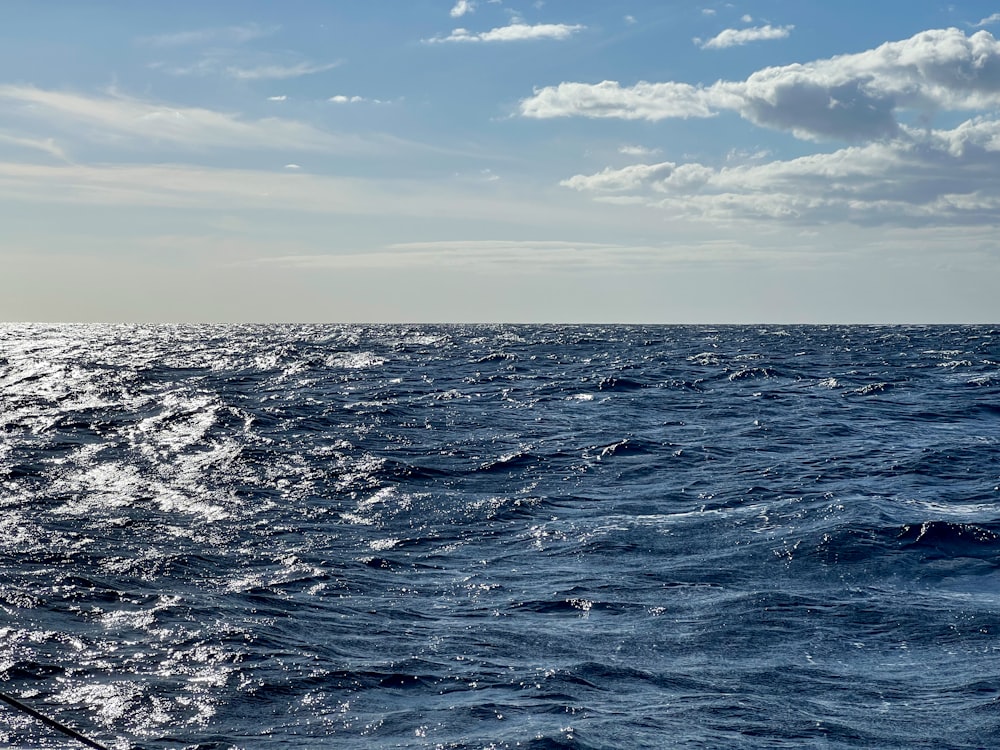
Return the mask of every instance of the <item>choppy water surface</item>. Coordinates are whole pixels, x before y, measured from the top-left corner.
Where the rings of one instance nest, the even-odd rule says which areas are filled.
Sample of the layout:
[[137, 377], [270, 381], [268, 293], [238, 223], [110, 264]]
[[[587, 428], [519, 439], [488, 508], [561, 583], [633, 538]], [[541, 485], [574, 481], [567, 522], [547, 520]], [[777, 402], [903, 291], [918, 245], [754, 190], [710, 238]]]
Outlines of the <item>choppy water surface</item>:
[[[0, 326], [0, 688], [115, 748], [563, 748], [996, 747], [1000, 724], [1000, 332], [986, 327], [731, 327], [71, 326]], [[72, 747], [72, 742], [0, 704], [0, 744], [29, 748]]]

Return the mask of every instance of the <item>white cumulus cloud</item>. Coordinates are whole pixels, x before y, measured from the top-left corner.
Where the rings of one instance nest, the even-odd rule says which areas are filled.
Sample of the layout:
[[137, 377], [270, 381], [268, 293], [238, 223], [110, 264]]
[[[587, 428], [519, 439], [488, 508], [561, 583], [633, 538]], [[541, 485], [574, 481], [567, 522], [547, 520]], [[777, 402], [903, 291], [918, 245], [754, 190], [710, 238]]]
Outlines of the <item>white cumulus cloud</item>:
[[[805, 140], [842, 140], [856, 145], [788, 160], [769, 160], [769, 153], [731, 153], [714, 165], [657, 160], [568, 177], [561, 185], [612, 204], [653, 206], [673, 216], [718, 221], [761, 220], [808, 225], [828, 223], [914, 227], [958, 225], [988, 227], [1000, 223], [1000, 64], [1000, 44], [987, 30], [968, 35], [955, 28], [927, 31], [859, 53], [758, 70], [742, 81], [719, 81], [710, 85], [641, 82], [629, 87], [610, 80], [596, 84], [566, 83], [542, 88], [520, 103], [522, 115], [537, 118], [567, 116], [652, 120], [711, 116], [729, 110], [762, 127], [787, 131]], [[952, 129], [931, 129], [930, 117], [939, 112], [977, 114]], [[902, 113], [919, 115], [920, 128]]]
[[391, 104], [393, 100], [384, 100], [376, 98], [370, 98], [357, 95], [349, 95], [338, 94], [328, 98], [328, 101], [337, 104], [349, 104], [366, 103], [378, 105]]
[[577, 175], [562, 182], [563, 185], [580, 191], [607, 192], [638, 191], [648, 186], [657, 186], [670, 179], [678, 166], [670, 161], [656, 164], [644, 164], [632, 165], [619, 169], [608, 168], [599, 173], [591, 175]]
[[782, 39], [788, 37], [794, 26], [790, 25], [779, 27], [769, 25], [761, 27], [754, 27], [742, 29], [726, 29], [707, 41], [695, 40], [702, 49], [721, 49], [736, 46], [741, 46], [754, 41]]
[[906, 131], [897, 139], [786, 160], [715, 168], [696, 163], [678, 164], [671, 162], [632, 165], [588, 175], [575, 175], [561, 183], [566, 187], [617, 202], [642, 202], [679, 216], [709, 219], [773, 219], [805, 223], [845, 222], [863, 225], [890, 224], [905, 226], [996, 224], [1000, 219], [1000, 185], [994, 176], [1000, 172], [1000, 120], [972, 119], [951, 130], [924, 132]]
[[546, 39], [564, 40], [586, 27], [581, 25], [557, 24], [539, 24], [531, 25], [523, 23], [513, 23], [507, 26], [495, 28], [489, 31], [481, 32], [472, 32], [463, 28], [454, 29], [447, 37], [435, 37], [424, 41], [428, 43], [461, 42], [504, 42]]
[[450, 12], [451, 17], [456, 18], [463, 16], [474, 11], [475, 3], [470, 0], [458, 0], [453, 7]]
[[651, 148], [638, 145], [623, 145], [618, 150], [622, 155], [645, 157], [655, 155], [661, 153], [660, 148]]
[[922, 32], [906, 40], [886, 43], [874, 49], [806, 63], [760, 69], [743, 81], [720, 81], [707, 86], [675, 82], [640, 82], [627, 88], [612, 80], [594, 84], [566, 82], [538, 89], [519, 105], [523, 117], [546, 118], [566, 116], [656, 120], [669, 118], [710, 117], [722, 111], [734, 111], [759, 126], [788, 131], [805, 140], [836, 139], [855, 141], [894, 137], [900, 133], [899, 110], [909, 110], [928, 115], [942, 110], [981, 111], [1000, 106], [1000, 44], [988, 31], [979, 31], [970, 36], [955, 28]]
[[521, 112], [524, 116], [542, 119], [572, 115], [596, 118], [645, 119], [654, 121], [668, 118], [711, 117], [717, 110], [716, 95], [710, 90], [683, 83], [656, 83], [640, 82], [631, 87], [623, 87], [616, 81], [605, 81], [598, 84], [565, 83], [536, 90], [533, 96], [521, 102]]

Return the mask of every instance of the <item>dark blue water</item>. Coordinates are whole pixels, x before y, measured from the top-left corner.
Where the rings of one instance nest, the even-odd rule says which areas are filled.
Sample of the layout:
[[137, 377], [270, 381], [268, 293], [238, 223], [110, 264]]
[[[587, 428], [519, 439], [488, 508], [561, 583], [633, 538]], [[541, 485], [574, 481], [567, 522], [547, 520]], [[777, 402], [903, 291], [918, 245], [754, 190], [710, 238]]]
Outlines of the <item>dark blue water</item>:
[[[54, 326], [0, 326], [0, 688], [114, 748], [996, 748], [1000, 734], [1000, 331], [986, 327]], [[73, 742], [0, 704], [0, 744], [27, 748], [74, 747]]]

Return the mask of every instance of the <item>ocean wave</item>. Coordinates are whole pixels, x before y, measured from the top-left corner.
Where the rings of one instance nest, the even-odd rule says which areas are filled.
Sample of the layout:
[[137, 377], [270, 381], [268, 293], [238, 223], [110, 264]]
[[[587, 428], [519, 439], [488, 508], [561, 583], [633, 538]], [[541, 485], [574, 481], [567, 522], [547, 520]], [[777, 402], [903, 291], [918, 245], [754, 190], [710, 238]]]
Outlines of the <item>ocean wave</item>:
[[[0, 676], [7, 691], [117, 747], [616, 747], [991, 746], [1000, 609], [997, 383], [1000, 337], [990, 327], [322, 326], [71, 326], [18, 324], [3, 327], [0, 344]], [[44, 727], [7, 712], [0, 744], [15, 747], [59, 747]]]

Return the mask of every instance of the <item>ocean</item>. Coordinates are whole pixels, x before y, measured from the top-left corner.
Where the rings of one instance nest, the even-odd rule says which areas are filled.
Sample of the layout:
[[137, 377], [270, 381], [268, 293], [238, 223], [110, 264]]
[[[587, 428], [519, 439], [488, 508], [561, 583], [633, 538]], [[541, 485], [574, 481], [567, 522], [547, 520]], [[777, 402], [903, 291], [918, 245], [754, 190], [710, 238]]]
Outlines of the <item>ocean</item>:
[[[1000, 329], [987, 326], [68, 325], [0, 324], [0, 689], [109, 748], [533, 748], [991, 748], [1000, 745]], [[67, 749], [83, 745], [0, 703], [0, 746]]]

